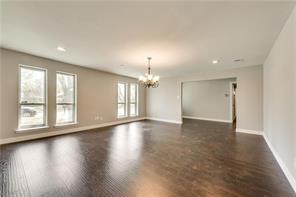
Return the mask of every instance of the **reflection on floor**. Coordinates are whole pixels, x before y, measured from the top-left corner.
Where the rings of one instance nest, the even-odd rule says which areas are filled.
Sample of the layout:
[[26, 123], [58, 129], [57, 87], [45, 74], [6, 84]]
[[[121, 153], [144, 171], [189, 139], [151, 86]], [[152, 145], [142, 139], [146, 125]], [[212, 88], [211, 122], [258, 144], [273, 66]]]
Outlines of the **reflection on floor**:
[[238, 133], [233, 132], [232, 124], [193, 120], [184, 120], [184, 125], [179, 125], [153, 121], [142, 121], [66, 135], [31, 141], [1, 146], [1, 191], [3, 196], [92, 196], [183, 196], [286, 196], [294, 196], [293, 191], [269, 149], [261, 136]]

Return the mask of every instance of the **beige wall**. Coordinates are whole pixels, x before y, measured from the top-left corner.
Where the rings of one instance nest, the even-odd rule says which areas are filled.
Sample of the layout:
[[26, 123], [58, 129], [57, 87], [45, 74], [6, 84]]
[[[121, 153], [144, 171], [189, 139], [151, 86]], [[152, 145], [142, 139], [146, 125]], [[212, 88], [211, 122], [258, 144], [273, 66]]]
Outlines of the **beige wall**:
[[287, 173], [291, 175], [289, 180], [294, 183], [293, 185], [296, 192], [296, 7], [294, 10], [276, 41], [269, 55], [264, 64], [264, 131], [265, 135], [268, 139], [287, 169]]
[[237, 81], [234, 79], [223, 79], [221, 80], [206, 80], [190, 82], [186, 82], [182, 84], [182, 116], [188, 116], [198, 118], [214, 119], [217, 120], [232, 122], [231, 113], [231, 82]]
[[[56, 71], [62, 71], [77, 74], [78, 81], [77, 88], [78, 88], [77, 101], [78, 114], [77, 115], [79, 124], [72, 127], [79, 127], [117, 121], [117, 96], [117, 81], [137, 82], [137, 79], [117, 75], [81, 67], [26, 54], [4, 49], [1, 49], [1, 62], [2, 74], [1, 72], [2, 107], [1, 111], [2, 121], [1, 125], [2, 129], [2, 139], [52, 131], [66, 129], [63, 127], [57, 129], [52, 126], [55, 124], [55, 77]], [[45, 130], [36, 131], [28, 133], [16, 133], [15, 130], [18, 126], [18, 75], [18, 65], [20, 64], [29, 65], [46, 68], [48, 71], [48, 121], [50, 128]], [[145, 117], [146, 113], [146, 90], [140, 86], [139, 91], [139, 117]], [[95, 120], [95, 116], [102, 116], [104, 120]]]
[[2, 126], [3, 128], [2, 119], [2, 93], [3, 89], [2, 86], [2, 53], [0, 53], [0, 140], [2, 137]]
[[147, 90], [147, 116], [160, 119], [168, 119], [177, 122], [182, 122], [181, 92], [181, 83], [186, 82], [215, 79], [236, 78], [238, 86], [237, 91], [237, 114], [238, 118], [237, 123], [237, 127], [241, 129], [257, 131], [262, 131], [263, 127], [263, 71], [262, 66], [252, 66], [248, 67], [216, 71], [203, 72], [188, 76], [168, 78], [163, 78], [160, 82], [160, 86], [156, 89]]
[[153, 88], [147, 89], [147, 99], [146, 97], [147, 105], [147, 116], [153, 118], [161, 119], [167, 121], [171, 121], [179, 123], [181, 123], [180, 114], [177, 113], [179, 105], [179, 104], [181, 85], [175, 78], [163, 78], [160, 80], [160, 84], [158, 88]]

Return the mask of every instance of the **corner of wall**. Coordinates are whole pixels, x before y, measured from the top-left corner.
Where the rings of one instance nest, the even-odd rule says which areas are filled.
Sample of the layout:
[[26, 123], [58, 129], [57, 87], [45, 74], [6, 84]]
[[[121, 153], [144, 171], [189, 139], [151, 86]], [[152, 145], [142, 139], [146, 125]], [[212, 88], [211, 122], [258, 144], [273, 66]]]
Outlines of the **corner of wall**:
[[2, 83], [3, 85], [2, 79], [3, 81], [2, 72], [2, 63], [3, 65], [2, 60], [3, 60], [2, 57], [2, 48], [0, 48], [0, 140], [2, 137], [2, 124], [3, 126], [2, 121], [2, 110], [3, 112], [2, 107], [2, 89], [3, 91]]

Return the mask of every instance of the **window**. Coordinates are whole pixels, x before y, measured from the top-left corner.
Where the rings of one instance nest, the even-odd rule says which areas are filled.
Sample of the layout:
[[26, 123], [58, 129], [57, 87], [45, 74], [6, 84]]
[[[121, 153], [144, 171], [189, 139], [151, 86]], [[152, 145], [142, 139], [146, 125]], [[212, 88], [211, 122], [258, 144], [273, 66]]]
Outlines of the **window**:
[[130, 116], [137, 116], [138, 114], [138, 85], [136, 84], [130, 84], [130, 93], [129, 108], [129, 112]]
[[77, 119], [76, 114], [76, 75], [74, 74], [59, 72], [57, 72], [56, 77], [56, 124], [59, 125], [69, 124], [76, 123]]
[[126, 117], [127, 115], [127, 94], [126, 94], [127, 92], [126, 83], [120, 82], [118, 84], [117, 97], [118, 95], [117, 104], [117, 114], [118, 118]]
[[43, 127], [47, 125], [47, 98], [46, 94], [47, 90], [47, 82], [46, 76], [47, 74], [45, 69], [30, 66], [20, 65], [20, 69], [19, 100], [19, 114], [18, 129], [27, 129], [39, 127]]

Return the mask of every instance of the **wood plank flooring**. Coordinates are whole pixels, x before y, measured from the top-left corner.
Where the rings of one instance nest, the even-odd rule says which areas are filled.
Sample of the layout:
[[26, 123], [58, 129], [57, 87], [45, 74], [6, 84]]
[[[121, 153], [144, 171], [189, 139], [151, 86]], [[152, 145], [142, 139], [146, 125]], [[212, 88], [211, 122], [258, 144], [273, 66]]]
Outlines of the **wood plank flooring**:
[[202, 196], [248, 196], [252, 197], [261, 196], [276, 196], [283, 197], [296, 196], [264, 140], [262, 136], [251, 135], [233, 132], [232, 124], [185, 119], [183, 126], [179, 125], [147, 120], [87, 131], [72, 134], [1, 146], [0, 166], [1, 174], [0, 180], [2, 196], [75, 196], [79, 197], [90, 196], [120, 196], [158, 197], [179, 196], [183, 197]]

